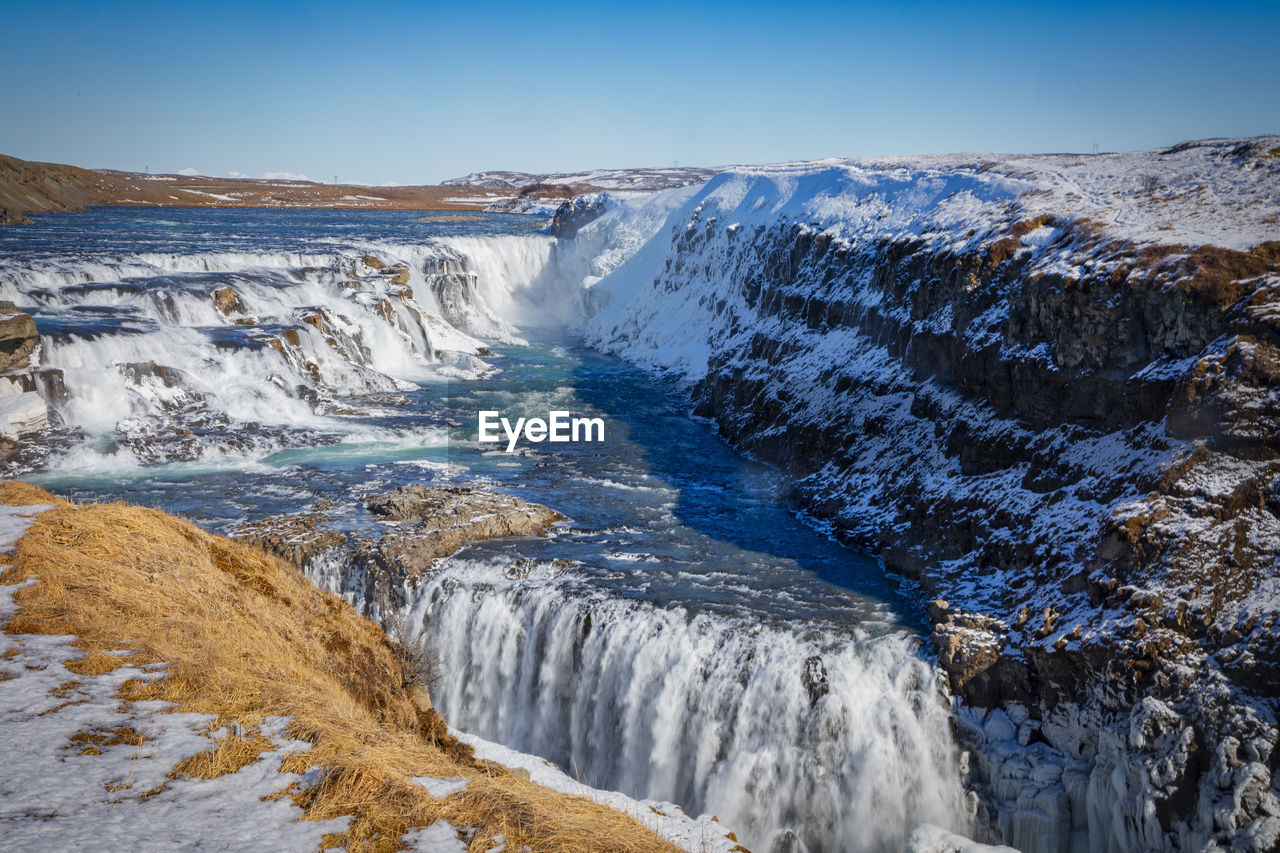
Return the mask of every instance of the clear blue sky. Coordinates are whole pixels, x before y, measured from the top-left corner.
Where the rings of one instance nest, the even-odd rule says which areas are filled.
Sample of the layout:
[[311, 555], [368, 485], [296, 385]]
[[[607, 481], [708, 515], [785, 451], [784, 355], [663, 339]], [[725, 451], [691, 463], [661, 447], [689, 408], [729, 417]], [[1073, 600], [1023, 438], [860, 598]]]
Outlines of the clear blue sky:
[[565, 3], [91, 3], [0, 0], [0, 153], [85, 166], [160, 171], [194, 168], [207, 174], [291, 172], [322, 180], [427, 183], [481, 169], [541, 171], [639, 165], [709, 165], [840, 156], [959, 151], [1038, 152], [1136, 149], [1194, 138], [1280, 133], [1280, 3], [1127, 3], [941, 4], [646, 3], [623, 6]]

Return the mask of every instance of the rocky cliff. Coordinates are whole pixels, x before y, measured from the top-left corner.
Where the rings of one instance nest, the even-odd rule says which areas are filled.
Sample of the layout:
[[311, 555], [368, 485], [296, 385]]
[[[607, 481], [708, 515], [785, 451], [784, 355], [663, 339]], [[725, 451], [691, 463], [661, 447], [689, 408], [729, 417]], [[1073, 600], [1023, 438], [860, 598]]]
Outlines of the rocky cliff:
[[654, 202], [581, 205], [564, 216], [577, 236], [561, 245], [561, 267], [582, 273], [587, 334], [601, 346], [686, 380], [696, 412], [713, 419], [728, 440], [791, 471], [799, 503], [845, 540], [882, 556], [888, 569], [913, 579], [935, 625], [934, 644], [957, 697], [957, 728], [971, 750], [968, 768], [990, 835], [1028, 851], [1164, 849], [1273, 849], [1280, 839], [1277, 619], [1280, 597], [1280, 137], [1200, 143], [1113, 157], [936, 158], [815, 164], [721, 175], [700, 191], [669, 194], [658, 217]]

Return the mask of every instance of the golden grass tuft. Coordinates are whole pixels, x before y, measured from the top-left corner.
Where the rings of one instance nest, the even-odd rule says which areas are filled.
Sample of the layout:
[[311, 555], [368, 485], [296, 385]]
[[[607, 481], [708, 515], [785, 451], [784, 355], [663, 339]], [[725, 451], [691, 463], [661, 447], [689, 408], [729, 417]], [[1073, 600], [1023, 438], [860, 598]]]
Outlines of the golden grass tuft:
[[61, 506], [69, 505], [67, 501], [57, 497], [37, 486], [19, 481], [5, 481], [0, 483], [0, 504], [19, 507], [46, 504]]
[[[475, 828], [468, 850], [487, 851], [501, 833], [513, 851], [527, 845], [538, 853], [609, 851], [644, 853], [676, 849], [633, 819], [585, 799], [554, 793], [496, 765], [475, 760], [470, 748], [454, 739], [436, 712], [416, 706], [399, 656], [383, 632], [341, 599], [317, 589], [295, 567], [254, 548], [211, 535], [163, 512], [121, 504], [72, 505], [24, 483], [1, 483], [0, 502], [12, 505], [52, 504], [56, 507], [37, 518], [0, 574], [0, 583], [13, 584], [34, 576], [39, 581], [14, 593], [19, 609], [4, 629], [13, 633], [74, 634], [87, 656], [73, 663], [80, 675], [91, 675], [122, 662], [109, 650], [130, 649], [129, 665], [165, 662], [164, 677], [153, 681], [131, 680], [120, 689], [123, 698], [168, 700], [180, 711], [215, 715], [215, 727], [241, 726], [209, 750], [183, 762], [173, 773], [209, 778], [238, 770], [271, 746], [255, 730], [265, 716], [290, 716], [289, 736], [311, 743], [311, 750], [286, 757], [282, 771], [299, 773], [315, 766], [323, 769], [319, 783], [293, 797], [311, 820], [352, 815], [349, 830], [328, 840], [355, 851], [398, 850], [405, 831], [444, 819], [460, 828]], [[437, 801], [410, 780], [413, 776], [467, 777], [467, 788]], [[102, 745], [90, 738], [86, 751]]]
[[140, 746], [147, 740], [141, 734], [131, 727], [123, 726], [109, 730], [99, 730], [77, 733], [70, 738], [72, 744], [79, 746], [92, 745], [98, 747], [120, 745]]
[[170, 777], [187, 776], [204, 779], [210, 779], [233, 773], [257, 761], [263, 753], [274, 748], [270, 741], [256, 731], [243, 736], [225, 736], [213, 747], [179, 762], [170, 773]]
[[85, 676], [100, 676], [111, 672], [126, 662], [125, 656], [109, 654], [98, 648], [90, 648], [84, 657], [73, 661], [66, 662], [64, 666], [67, 670], [75, 674]]

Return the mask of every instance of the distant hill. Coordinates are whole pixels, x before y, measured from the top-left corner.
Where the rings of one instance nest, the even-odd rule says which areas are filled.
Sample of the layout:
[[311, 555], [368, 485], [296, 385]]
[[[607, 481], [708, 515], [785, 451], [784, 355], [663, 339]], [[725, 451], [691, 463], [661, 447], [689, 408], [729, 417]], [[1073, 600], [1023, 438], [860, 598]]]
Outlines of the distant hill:
[[116, 180], [102, 173], [71, 166], [26, 161], [0, 154], [0, 225], [27, 222], [24, 212], [83, 210], [85, 205], [102, 203], [119, 190]]
[[0, 225], [29, 222], [25, 213], [60, 211], [82, 211], [86, 205], [139, 205], [205, 207], [274, 207], [367, 209], [478, 210], [494, 202], [511, 197], [512, 193], [465, 185], [376, 187], [324, 184], [306, 181], [226, 178], [86, 169], [67, 165], [34, 162], [0, 154]]
[[724, 168], [673, 167], [666, 168], [604, 169], [572, 173], [539, 174], [509, 171], [485, 171], [443, 181], [442, 186], [516, 190], [536, 185], [588, 185], [599, 189], [655, 191], [703, 183]]
[[82, 211], [89, 205], [138, 205], [200, 207], [271, 207], [353, 209], [500, 210], [513, 211], [540, 210], [579, 193], [603, 190], [655, 191], [703, 183], [722, 169], [686, 167], [594, 170], [577, 173], [539, 174], [508, 171], [479, 172], [433, 185], [377, 187], [329, 184], [297, 180], [228, 178], [194, 175], [140, 173], [38, 162], [0, 155], [0, 224], [28, 224], [27, 213]]

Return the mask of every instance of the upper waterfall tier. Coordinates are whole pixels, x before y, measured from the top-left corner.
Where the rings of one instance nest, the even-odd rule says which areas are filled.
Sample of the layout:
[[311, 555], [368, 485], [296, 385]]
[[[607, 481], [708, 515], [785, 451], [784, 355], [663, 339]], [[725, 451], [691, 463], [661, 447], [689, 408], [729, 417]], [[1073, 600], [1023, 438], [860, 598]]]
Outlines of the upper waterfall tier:
[[[292, 233], [289, 223], [264, 222], [265, 238], [244, 232], [243, 214], [173, 212], [214, 233], [193, 236], [190, 244], [174, 239], [175, 224], [136, 223], [115, 242], [77, 239], [74, 227], [41, 229], [37, 244], [0, 261], [0, 295], [33, 315], [41, 338], [43, 367], [59, 374], [58, 392], [49, 399], [62, 430], [49, 445], [69, 451], [76, 464], [193, 460], [262, 454], [283, 446], [329, 441], [362, 429], [344, 398], [408, 391], [421, 383], [481, 375], [493, 368], [484, 361], [488, 340], [516, 340], [514, 327], [490, 306], [509, 309], [512, 297], [502, 286], [520, 287], [535, 278], [546, 263], [553, 240], [543, 235], [490, 226], [486, 253], [469, 246], [471, 256], [450, 243], [466, 237], [427, 234], [424, 240], [403, 243], [368, 235]], [[95, 211], [78, 220], [95, 236], [128, 226], [128, 211]], [[492, 264], [501, 267], [502, 276], [488, 274]]]

